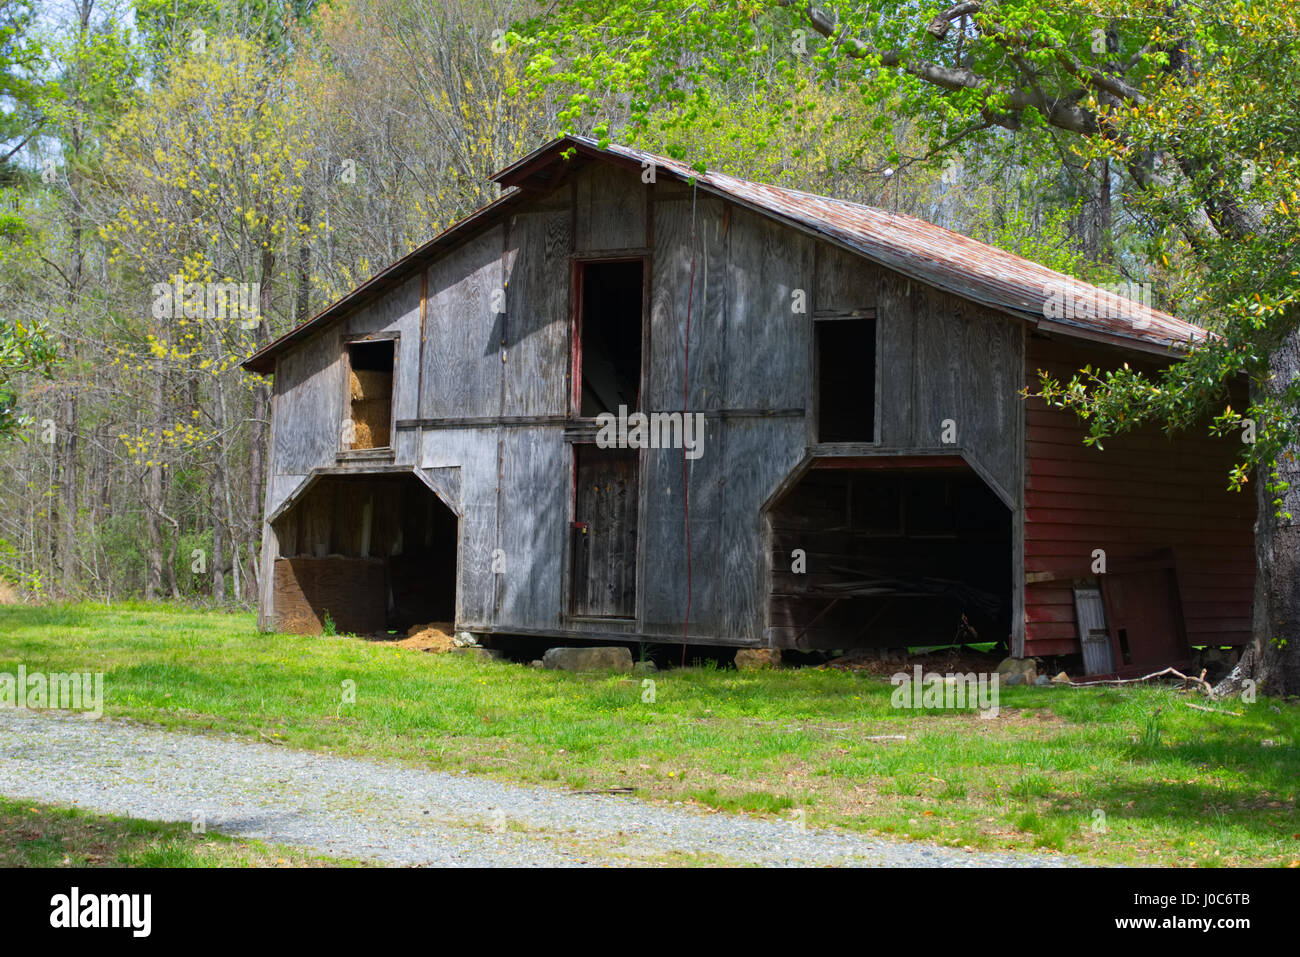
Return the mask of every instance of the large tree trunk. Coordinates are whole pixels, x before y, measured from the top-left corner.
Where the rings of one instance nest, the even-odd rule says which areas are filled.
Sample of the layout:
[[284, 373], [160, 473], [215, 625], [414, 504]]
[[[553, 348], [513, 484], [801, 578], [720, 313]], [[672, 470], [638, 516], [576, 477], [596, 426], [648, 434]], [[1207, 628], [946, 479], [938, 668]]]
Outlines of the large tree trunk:
[[[1259, 692], [1275, 696], [1300, 695], [1300, 445], [1291, 445], [1279, 456], [1278, 477], [1291, 485], [1283, 494], [1281, 510], [1273, 503], [1278, 493], [1268, 490], [1268, 474], [1258, 474], [1256, 491], [1258, 507], [1255, 531], [1256, 575], [1251, 644], [1246, 648], [1239, 663], [1215, 691], [1229, 693], [1245, 690], [1251, 680]], [[1279, 393], [1300, 375], [1300, 330], [1294, 330], [1270, 356], [1271, 380], [1262, 387], [1268, 393]]]

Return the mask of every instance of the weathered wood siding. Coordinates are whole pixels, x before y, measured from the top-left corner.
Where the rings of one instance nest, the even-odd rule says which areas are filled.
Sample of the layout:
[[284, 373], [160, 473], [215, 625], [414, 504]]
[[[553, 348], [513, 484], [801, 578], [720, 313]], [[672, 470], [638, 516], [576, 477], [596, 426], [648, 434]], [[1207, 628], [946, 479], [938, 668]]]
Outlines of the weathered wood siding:
[[[888, 455], [923, 449], [963, 454], [1015, 508], [1020, 503], [1021, 335], [1016, 321], [926, 288], [755, 212], [669, 184], [645, 185], [637, 172], [594, 163], [575, 172], [550, 193], [522, 204], [508, 218], [468, 236], [385, 296], [291, 349], [282, 359], [276, 385], [276, 426], [267, 512], [274, 510], [316, 468], [368, 470], [369, 462], [340, 463], [337, 452], [343, 393], [340, 358], [344, 336], [399, 330], [393, 464], [418, 467], [460, 518], [457, 625], [471, 630], [678, 639], [686, 617], [687, 577], [684, 480], [690, 496], [690, 634], [699, 641], [756, 645], [766, 641], [766, 592], [771, 559], [764, 505], [807, 458], [814, 438], [813, 319], [816, 312], [875, 309], [879, 331], [878, 383], [864, 367], [863, 388], [878, 388], [879, 433], [855, 454]], [[580, 620], [567, 613], [571, 525], [574, 518], [573, 429], [568, 429], [573, 257], [646, 255], [648, 284], [642, 391], [646, 411], [680, 411], [686, 389], [688, 410], [707, 414], [703, 455], [685, 464], [680, 449], [646, 449], [640, 453], [636, 616], [628, 622]], [[943, 419], [954, 419], [959, 434], [954, 446], [940, 443]], [[690, 309], [690, 374], [685, 374], [687, 304]], [[694, 290], [689, 294], [694, 231]], [[426, 289], [421, 343], [421, 285]]]
[[[1020, 563], [1019, 516], [1022, 499], [1022, 409], [1018, 392], [1024, 382], [1020, 321], [921, 284], [822, 242], [816, 248], [816, 280], [808, 311], [822, 315], [855, 313], [876, 316], [877, 360], [874, 370], [864, 361], [862, 375], [863, 388], [875, 388], [878, 425], [874, 441], [841, 450], [839, 454], [870, 457], [882, 466], [891, 458], [907, 457], [912, 468], [918, 463], [916, 452], [928, 453], [937, 464], [960, 455], [1011, 512], [1012, 541], [1007, 553], [996, 557], [1010, 566], [1016, 582]], [[805, 575], [781, 576], [789, 567], [791, 549], [799, 544], [809, 551], [819, 520], [838, 528], [844, 518], [810, 518], [804, 540], [796, 543], [788, 529], [772, 535], [770, 562], [788, 595], [769, 614], [767, 637], [773, 643], [788, 644], [802, 634], [826, 606], [826, 601], [801, 602], [798, 594], [820, 582], [827, 569], [815, 567], [823, 556], [815, 556]], [[800, 330], [797, 346], [808, 367], [796, 380], [807, 385], [798, 401], [809, 408], [805, 441], [815, 443], [812, 345], [806, 322]], [[1012, 639], [1019, 637], [1021, 591], [1013, 587]], [[880, 558], [888, 557], [890, 545], [882, 540], [875, 549]], [[955, 434], [945, 435], [946, 422]]]
[[[346, 336], [398, 333], [397, 367], [394, 371], [394, 420], [414, 415], [419, 353], [419, 280], [416, 276], [380, 298], [374, 304], [300, 344], [281, 359], [274, 385], [276, 426], [270, 466], [272, 481], [268, 483], [267, 512], [273, 512], [313, 469], [334, 466], [339, 452], [344, 392], [342, 355]], [[396, 464], [414, 464], [414, 449], [397, 458]]]
[[[1241, 644], [1249, 639], [1254, 576], [1253, 532], [1254, 496], [1226, 490], [1227, 472], [1237, 451], [1234, 437], [1215, 438], [1204, 432], [1169, 438], [1153, 427], [1105, 441], [1104, 450], [1083, 446], [1084, 431], [1073, 414], [1048, 408], [1040, 399], [1027, 401], [1026, 511], [1025, 515], [1026, 655], [1079, 653], [1072, 587], [1075, 580], [1094, 585], [1093, 549], [1103, 549], [1110, 570], [1147, 557], [1159, 549], [1173, 548], [1187, 638], [1191, 644]], [[1033, 336], [1027, 350], [1026, 381], [1033, 389], [1040, 368], [1064, 380], [1086, 364], [1103, 368], [1119, 364], [1113, 353]]]

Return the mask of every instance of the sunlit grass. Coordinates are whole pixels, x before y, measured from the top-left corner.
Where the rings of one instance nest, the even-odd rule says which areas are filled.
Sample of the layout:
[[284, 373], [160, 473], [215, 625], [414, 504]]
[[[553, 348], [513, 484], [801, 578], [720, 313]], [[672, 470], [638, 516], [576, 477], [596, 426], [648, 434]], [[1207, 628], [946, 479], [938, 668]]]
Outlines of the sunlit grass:
[[[1192, 710], [1178, 692], [1160, 686], [1089, 689], [1003, 688], [1000, 718], [984, 721], [970, 713], [892, 709], [890, 684], [860, 673], [810, 669], [746, 672], [705, 667], [655, 674], [654, 703], [644, 703], [641, 676], [565, 673], [371, 644], [355, 639], [258, 634], [253, 616], [137, 604], [109, 607], [84, 605], [0, 608], [0, 670], [105, 671], [106, 713], [176, 728], [237, 733], [247, 739], [400, 761], [576, 790], [630, 786], [647, 798], [978, 848], [1062, 851], [1095, 861], [1128, 863], [1293, 865], [1300, 859], [1300, 824], [1295, 805], [1300, 766], [1296, 745], [1300, 707], [1273, 701], [1233, 705], [1242, 718]], [[344, 703], [345, 682], [355, 682], [355, 704]], [[1161, 709], [1158, 737], [1148, 732], [1155, 709]], [[867, 740], [872, 736], [900, 734], [905, 740]]]

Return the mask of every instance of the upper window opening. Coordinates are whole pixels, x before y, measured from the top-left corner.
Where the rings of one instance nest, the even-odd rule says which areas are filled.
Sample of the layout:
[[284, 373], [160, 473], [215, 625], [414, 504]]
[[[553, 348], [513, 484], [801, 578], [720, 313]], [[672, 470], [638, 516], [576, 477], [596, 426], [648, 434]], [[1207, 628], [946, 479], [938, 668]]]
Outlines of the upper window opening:
[[351, 343], [348, 347], [350, 372], [349, 391], [351, 428], [344, 431], [344, 449], [351, 450], [389, 448], [391, 443], [391, 425], [393, 373], [395, 350], [394, 341], [390, 339]]
[[606, 412], [617, 413], [620, 404], [631, 410], [639, 407], [643, 305], [643, 261], [585, 262], [581, 269], [580, 357], [577, 371], [581, 378], [580, 416], [590, 418]]
[[874, 318], [845, 317], [819, 319], [814, 323], [818, 390], [818, 442], [875, 442], [876, 322]]

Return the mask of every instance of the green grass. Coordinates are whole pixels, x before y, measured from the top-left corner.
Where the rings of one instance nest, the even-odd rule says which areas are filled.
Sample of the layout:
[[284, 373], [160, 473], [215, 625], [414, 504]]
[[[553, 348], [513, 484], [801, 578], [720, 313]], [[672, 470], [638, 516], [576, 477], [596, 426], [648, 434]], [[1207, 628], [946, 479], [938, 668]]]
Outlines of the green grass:
[[[1300, 825], [1295, 802], [1300, 770], [1300, 707], [1276, 701], [1233, 706], [1242, 718], [1185, 708], [1189, 698], [1163, 686], [1090, 689], [1003, 688], [1001, 717], [984, 721], [968, 712], [914, 712], [890, 707], [891, 685], [865, 674], [812, 669], [745, 672], [699, 667], [656, 674], [654, 704], [643, 703], [642, 678], [607, 674], [578, 675], [371, 644], [355, 639], [258, 634], [252, 617], [140, 604], [109, 607], [86, 605], [0, 608], [0, 671], [104, 671], [107, 714], [178, 728], [225, 733], [302, 748], [400, 760], [435, 769], [459, 770], [573, 790], [632, 786], [641, 797], [969, 847], [1061, 851], [1095, 862], [1213, 866], [1253, 864], [1295, 866], [1300, 859]], [[343, 703], [344, 682], [355, 682], [355, 704]], [[867, 740], [871, 736], [900, 734], [907, 740]]]
[[240, 840], [213, 833], [193, 834], [189, 825], [89, 813], [81, 810], [0, 798], [0, 867], [271, 867], [338, 866], [356, 863], [320, 857], [297, 849], [250, 840]]

